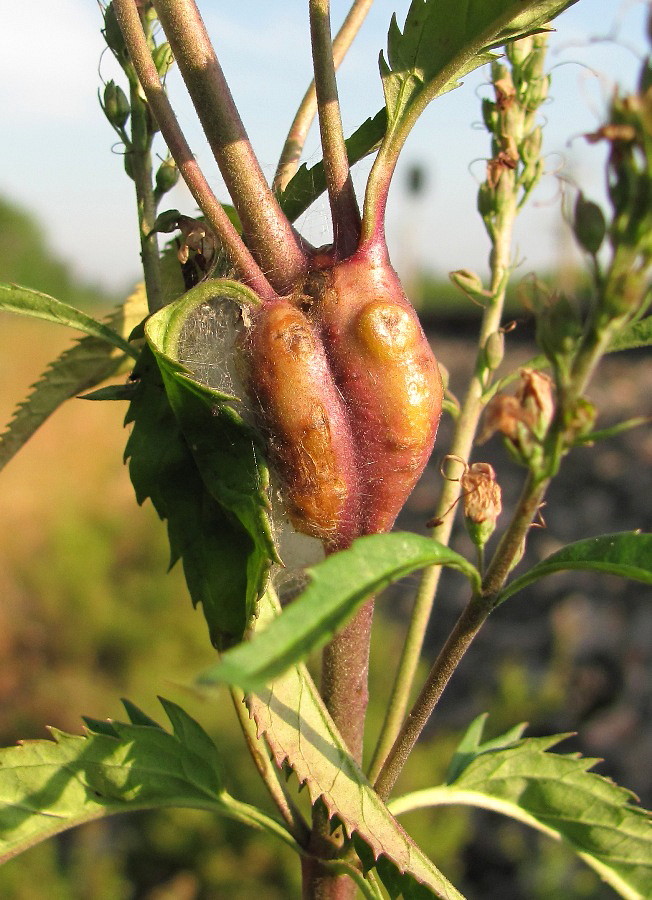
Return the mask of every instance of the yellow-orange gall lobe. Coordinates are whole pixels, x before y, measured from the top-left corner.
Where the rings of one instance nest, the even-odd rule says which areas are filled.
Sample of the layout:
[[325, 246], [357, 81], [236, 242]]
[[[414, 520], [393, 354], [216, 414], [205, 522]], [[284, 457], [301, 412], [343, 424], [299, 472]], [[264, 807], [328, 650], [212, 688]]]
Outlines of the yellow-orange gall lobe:
[[365, 351], [382, 363], [403, 360], [405, 352], [419, 343], [420, 331], [414, 319], [406, 309], [393, 303], [382, 301], [370, 302], [360, 313], [356, 327], [357, 337]]

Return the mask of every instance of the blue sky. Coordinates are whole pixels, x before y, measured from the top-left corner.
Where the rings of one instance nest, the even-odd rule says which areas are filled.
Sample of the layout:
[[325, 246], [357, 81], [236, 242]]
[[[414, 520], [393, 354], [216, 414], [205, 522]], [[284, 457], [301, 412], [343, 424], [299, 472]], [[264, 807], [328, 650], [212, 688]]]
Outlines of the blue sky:
[[[4, 128], [0, 174], [0, 194], [34, 212], [45, 229], [51, 244], [81, 276], [113, 290], [124, 290], [140, 276], [132, 184], [124, 175], [111, 130], [96, 102], [100, 81], [119, 76], [109, 53], [102, 55], [101, 16], [96, 0], [32, 0], [21, 3], [5, 3], [0, 18], [0, 106]], [[560, 253], [569, 254], [560, 214], [560, 171], [571, 172], [589, 196], [603, 198], [603, 149], [586, 144], [581, 135], [598, 127], [615, 80], [632, 88], [640, 65], [646, 4], [641, 0], [581, 0], [557, 20], [550, 56], [553, 80], [550, 100], [543, 109], [548, 173], [520, 222], [515, 238], [523, 271], [552, 266]], [[410, 136], [390, 199], [388, 222], [389, 249], [399, 271], [416, 262], [441, 273], [458, 268], [485, 269], [488, 246], [482, 225], [475, 212], [475, 195], [488, 151], [488, 136], [478, 127], [481, 95], [486, 94], [486, 72], [480, 70], [467, 78], [462, 88], [434, 102]], [[310, 76], [306, 0], [241, 0], [236, 4], [213, 0], [198, 3], [264, 170], [271, 176], [288, 126]], [[393, 11], [402, 23], [409, 0], [377, 0], [339, 75], [345, 131], [349, 133], [383, 104], [377, 66], [378, 52], [385, 46], [387, 26]], [[191, 144], [217, 194], [226, 199], [219, 176], [176, 73], [170, 80], [170, 91]], [[429, 173], [427, 195], [417, 202], [406, 197], [400, 175], [410, 163], [424, 164]], [[302, 228], [319, 244], [328, 240], [328, 221], [323, 207], [308, 211]], [[194, 204], [183, 188], [170, 193], [167, 205], [193, 215]], [[340, 23], [349, 5], [341, 0], [332, 0], [333, 25]], [[306, 159], [316, 161], [321, 154], [314, 129], [306, 149]], [[361, 194], [365, 176], [362, 168], [357, 177]]]

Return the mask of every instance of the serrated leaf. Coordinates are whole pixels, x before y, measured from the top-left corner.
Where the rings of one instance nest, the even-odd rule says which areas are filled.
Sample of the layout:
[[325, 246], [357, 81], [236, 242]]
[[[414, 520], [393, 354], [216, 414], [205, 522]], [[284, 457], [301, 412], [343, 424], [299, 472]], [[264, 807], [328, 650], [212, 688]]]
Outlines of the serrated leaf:
[[[306, 785], [312, 802], [322, 799], [331, 816], [336, 815], [349, 835], [354, 833], [367, 846], [370, 864], [381, 859], [378, 870], [385, 884], [399, 885], [400, 894], [406, 898], [434, 896], [451, 900], [462, 896], [412, 840], [389, 812], [350, 755], [305, 667], [301, 665], [292, 668], [269, 687], [248, 696], [247, 702], [260, 734], [264, 734], [277, 765], [288, 764], [294, 771], [300, 783]], [[277, 600], [268, 592], [262, 600], [257, 629], [263, 629], [280, 612]]]
[[620, 330], [614, 337], [609, 347], [609, 352], [616, 352], [650, 346], [652, 345], [652, 316], [649, 316], [639, 321], [632, 323]]
[[131, 703], [125, 703], [131, 724], [87, 719], [87, 736], [72, 735], [50, 728], [53, 740], [27, 741], [18, 746], [0, 750], [0, 862], [4, 862], [38, 842], [72, 827], [110, 814], [172, 806], [208, 810], [266, 830], [296, 849], [296, 845], [285, 828], [256, 809], [233, 799], [224, 788], [221, 759], [213, 742], [200, 725], [175, 704], [160, 698], [174, 730], [170, 734]]
[[446, 783], [453, 783], [473, 759], [481, 753], [490, 750], [501, 749], [514, 743], [521, 738], [526, 727], [525, 723], [519, 724], [498, 737], [486, 742], [481, 741], [488, 714], [484, 713], [478, 716], [470, 725], [461, 740], [452, 758], [445, 779]]
[[140, 504], [150, 498], [160, 518], [167, 520], [172, 565], [181, 558], [188, 587], [194, 605], [201, 604], [213, 643], [220, 648], [240, 640], [247, 623], [247, 570], [249, 558], [254, 552], [253, 543], [242, 526], [224, 513], [205, 485], [166, 395], [161, 374], [151, 350], [146, 346], [135, 369], [139, 390], [129, 407], [126, 423], [134, 422], [125, 453], [137, 499]]
[[[104, 339], [93, 335], [87, 335], [53, 361], [38, 381], [33, 385], [27, 398], [19, 404], [6, 430], [0, 437], [0, 469], [2, 469], [51, 414], [68, 399], [94, 387], [118, 372], [128, 359], [132, 358]], [[136, 323], [146, 315], [147, 309], [145, 293], [141, 286], [105, 320], [105, 325], [126, 339]]]
[[[303, 163], [278, 198], [281, 208], [290, 221], [294, 221], [307, 210], [316, 199], [326, 191], [326, 181], [323, 160], [309, 168]], [[367, 119], [345, 142], [349, 166], [353, 165], [372, 153], [379, 145], [386, 131], [387, 119], [386, 109], [382, 108], [373, 118]]]
[[311, 580], [309, 585], [265, 631], [225, 654], [220, 662], [201, 676], [201, 683], [224, 682], [237, 685], [248, 691], [256, 690], [279, 675], [290, 666], [306, 658], [309, 653], [325, 645], [367, 599], [408, 574], [431, 565], [445, 565], [459, 569], [479, 587], [479, 575], [475, 567], [457, 553], [431, 539], [407, 532], [361, 537], [348, 549], [333, 555], [307, 570]]
[[42, 319], [76, 329], [112, 345], [129, 356], [136, 358], [139, 353], [124, 338], [113, 329], [81, 311], [46, 294], [16, 285], [0, 283], [0, 310]]
[[545, 24], [577, 0], [492, 0], [412, 0], [402, 32], [394, 15], [388, 33], [387, 55], [380, 54], [380, 67], [387, 108], [389, 137], [397, 130], [408, 131], [428, 103], [436, 97], [458, 86], [461, 78], [493, 57], [491, 50], [507, 42], [545, 29]]
[[652, 534], [644, 534], [637, 532], [625, 532], [599, 536], [570, 544], [543, 560], [523, 575], [511, 582], [500, 595], [497, 602], [501, 603], [539, 578], [565, 570], [584, 570], [612, 574], [652, 585]]
[[567, 735], [521, 739], [511, 746], [499, 749], [481, 750], [452, 783], [397, 798], [388, 804], [396, 815], [418, 808], [440, 805], [470, 805], [495, 811], [519, 820], [554, 838], [561, 839], [622, 896], [631, 900], [642, 900], [647, 897], [652, 877], [652, 823], [647, 812], [632, 804], [633, 794], [589, 770], [598, 760], [547, 752]]
[[205, 487], [227, 518], [232, 520], [250, 541], [246, 564], [246, 589], [244, 597], [233, 597], [232, 604], [244, 603], [244, 622], [248, 622], [255, 612], [257, 602], [265, 587], [271, 561], [279, 561], [272, 533], [268, 493], [269, 477], [262, 443], [257, 431], [245, 423], [232, 404], [235, 398], [196, 380], [178, 359], [178, 344], [186, 323], [207, 300], [207, 288], [212, 302], [227, 302], [234, 299], [258, 303], [257, 296], [238, 283], [216, 280], [212, 286], [203, 284], [151, 317], [146, 325], [146, 336], [160, 369], [167, 397]]

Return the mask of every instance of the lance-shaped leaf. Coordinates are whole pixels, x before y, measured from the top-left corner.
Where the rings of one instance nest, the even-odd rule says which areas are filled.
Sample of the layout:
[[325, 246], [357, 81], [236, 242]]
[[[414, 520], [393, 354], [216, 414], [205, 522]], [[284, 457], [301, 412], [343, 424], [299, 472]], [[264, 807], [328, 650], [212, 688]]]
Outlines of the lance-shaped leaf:
[[250, 587], [248, 581], [250, 559], [258, 559], [258, 554], [251, 538], [239, 522], [225, 513], [206, 487], [187, 442], [182, 433], [165, 391], [161, 373], [151, 350], [146, 346], [134, 371], [138, 390], [128, 409], [126, 424], [134, 423], [125, 451], [137, 500], [141, 504], [150, 497], [159, 517], [167, 520], [172, 564], [181, 558], [188, 587], [194, 605], [201, 604], [214, 646], [224, 647], [240, 640], [248, 623]]
[[497, 602], [499, 604], [539, 578], [558, 572], [568, 570], [585, 570], [616, 575], [652, 585], [652, 534], [645, 534], [637, 532], [626, 532], [599, 536], [573, 543], [552, 554], [523, 575], [511, 582], [500, 595]]
[[131, 704], [124, 703], [131, 723], [87, 719], [86, 736], [68, 734], [51, 728], [53, 740], [27, 741], [18, 746], [0, 750], [0, 863], [42, 840], [76, 825], [114, 813], [173, 806], [209, 810], [267, 830], [294, 847], [294, 842], [282, 826], [256, 809], [233, 799], [223, 787], [221, 762], [216, 747], [203, 729], [178, 706], [166, 700], [161, 700], [173, 728], [170, 734]]
[[[323, 160], [309, 168], [303, 163], [278, 198], [282, 209], [290, 221], [294, 221], [307, 210], [314, 201], [326, 191], [326, 180]], [[386, 131], [387, 117], [385, 107], [372, 118], [367, 119], [345, 142], [349, 166], [353, 165], [376, 150]]]
[[[52, 413], [67, 400], [89, 390], [119, 372], [131, 357], [103, 338], [87, 335], [61, 354], [48, 368], [33, 386], [27, 398], [19, 404], [6, 430], [0, 437], [0, 470], [9, 461]], [[126, 340], [136, 324], [148, 313], [144, 288], [140, 287], [106, 319], [104, 324]]]
[[76, 329], [110, 344], [133, 358], [137, 357], [138, 351], [113, 329], [81, 311], [46, 294], [16, 285], [0, 284], [0, 310], [42, 319]]
[[479, 575], [475, 567], [458, 554], [438, 542], [415, 534], [394, 533], [360, 538], [348, 549], [333, 555], [307, 570], [311, 580], [309, 586], [262, 632], [257, 632], [253, 639], [226, 653], [218, 664], [201, 676], [201, 683], [225, 682], [238, 685], [247, 691], [256, 690], [283, 673], [290, 666], [306, 658], [310, 652], [324, 646], [366, 600], [400, 578], [431, 565], [446, 565], [460, 570], [471, 579], [475, 587], [479, 587]]
[[511, 40], [544, 30], [547, 23], [576, 0], [477, 0], [412, 0], [402, 32], [394, 15], [388, 33], [387, 58], [381, 53], [380, 64], [388, 116], [388, 139], [399, 130], [402, 141], [428, 103], [436, 97], [458, 86], [462, 77], [494, 57], [491, 50]]
[[[179, 356], [180, 340], [186, 325], [193, 317], [199, 307], [209, 303], [258, 302], [256, 295], [239, 283], [216, 279], [213, 283], [204, 283], [150, 318], [145, 329], [147, 339], [156, 356], [170, 403], [208, 490], [223, 508], [241, 523], [259, 550], [263, 570], [274, 560], [278, 560], [271, 531], [269, 498], [267, 494], [269, 475], [264, 456], [264, 447], [257, 431], [246, 423], [233, 404], [237, 398], [200, 382], [183, 364]], [[262, 592], [259, 584], [254, 593]]]
[[600, 760], [583, 758], [576, 754], [550, 753], [550, 748], [558, 744], [566, 735], [518, 739], [524, 725], [491, 742], [480, 743], [483, 720], [473, 723], [475, 743], [473, 751], [469, 746], [469, 732], [456, 754], [458, 761], [447, 784], [413, 793], [389, 802], [389, 806], [396, 816], [417, 808], [443, 805], [468, 805], [483, 808], [512, 817], [552, 837], [563, 841], [621, 895], [629, 900], [642, 900], [647, 897], [652, 878], [652, 823], [648, 813], [632, 803], [634, 795], [607, 779], [587, 771]]
[[[301, 665], [292, 668], [270, 686], [247, 697], [247, 702], [260, 734], [264, 734], [278, 766], [286, 762], [292, 768], [301, 784], [306, 784], [312, 803], [321, 798], [330, 814], [342, 823], [348, 835], [354, 835], [361, 856], [368, 866], [376, 863], [378, 873], [391, 897], [422, 898], [435, 897], [460, 900], [461, 895], [412, 840], [390, 813], [349, 753], [305, 667]], [[279, 612], [278, 601], [268, 591], [261, 602], [256, 628], [263, 629]]]

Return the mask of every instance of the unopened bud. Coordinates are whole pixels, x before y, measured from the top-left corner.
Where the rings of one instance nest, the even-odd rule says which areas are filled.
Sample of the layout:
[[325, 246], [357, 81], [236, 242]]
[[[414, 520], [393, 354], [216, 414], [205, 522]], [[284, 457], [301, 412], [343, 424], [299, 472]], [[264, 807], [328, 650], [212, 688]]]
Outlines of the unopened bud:
[[543, 133], [541, 126], [536, 126], [523, 140], [520, 147], [520, 155], [524, 164], [527, 165], [535, 161], [539, 158], [541, 150]]
[[465, 472], [460, 479], [463, 492], [463, 508], [466, 525], [472, 540], [478, 546], [483, 547], [495, 529], [496, 521], [502, 510], [501, 493], [500, 487], [496, 480], [495, 470], [487, 463], [474, 463]]
[[493, 133], [496, 129], [498, 121], [498, 115], [496, 105], [493, 101], [488, 98], [483, 98], [481, 107], [483, 119], [485, 126], [488, 131]]
[[449, 273], [449, 277], [453, 283], [468, 295], [483, 297], [487, 297], [488, 293], [484, 288], [481, 278], [475, 273], [466, 269], [461, 269]]
[[120, 129], [124, 127], [129, 117], [131, 110], [129, 101], [123, 90], [111, 80], [105, 86], [103, 98], [103, 110], [109, 122], [116, 128]]
[[179, 179], [179, 172], [177, 166], [172, 158], [168, 158], [160, 166], [156, 174], [156, 188], [159, 196], [171, 190], [177, 183]]
[[534, 45], [532, 36], [528, 36], [517, 40], [506, 43], [505, 50], [506, 55], [512, 65], [521, 66], [532, 52]]
[[484, 346], [484, 354], [487, 366], [492, 370], [497, 369], [503, 361], [505, 349], [505, 340], [503, 332], [493, 332], [488, 337]]
[[605, 236], [606, 230], [606, 223], [604, 215], [600, 207], [592, 201], [586, 200], [580, 191], [576, 200], [573, 225], [575, 236], [582, 247], [593, 256], [598, 252]]
[[122, 32], [116, 18], [112, 1], [106, 8], [104, 15], [104, 28], [102, 31], [107, 45], [121, 63], [128, 60], [128, 53]]
[[163, 42], [152, 50], [152, 57], [159, 76], [164, 77], [173, 64], [174, 62], [174, 56], [169, 43], [167, 42]]

